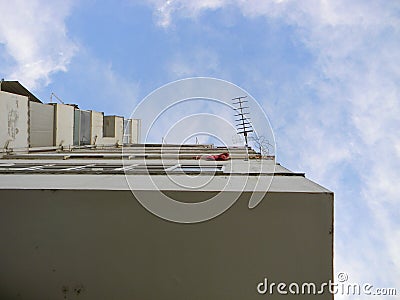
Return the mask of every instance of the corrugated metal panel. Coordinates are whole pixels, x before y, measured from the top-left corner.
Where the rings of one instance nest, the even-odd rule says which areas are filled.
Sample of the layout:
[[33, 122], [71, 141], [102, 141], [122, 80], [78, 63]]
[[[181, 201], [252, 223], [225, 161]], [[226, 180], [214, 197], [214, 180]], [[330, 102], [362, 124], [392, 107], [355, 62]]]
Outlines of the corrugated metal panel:
[[127, 119], [125, 120], [124, 121], [124, 128], [123, 143], [126, 144], [131, 143], [132, 137], [132, 121], [131, 119]]
[[91, 123], [91, 112], [89, 111], [85, 111], [81, 110], [80, 113], [80, 145], [89, 145], [91, 140], [90, 141]]
[[140, 130], [141, 120], [139, 119], [128, 119], [124, 120], [124, 126], [123, 133], [124, 131], [123, 139], [123, 143], [126, 144], [135, 144], [139, 143], [140, 139]]
[[74, 121], [73, 138], [73, 144], [77, 146], [79, 145], [80, 137], [79, 139], [80, 133], [80, 110], [76, 109], [75, 108], [74, 115]]
[[74, 116], [74, 145], [89, 145], [91, 141], [91, 112], [89, 111], [85, 111], [77, 109], [75, 109]]
[[30, 147], [36, 147], [53, 146], [54, 142], [54, 108], [52, 105], [48, 105], [32, 102], [30, 104], [30, 124], [29, 128], [30, 140]]

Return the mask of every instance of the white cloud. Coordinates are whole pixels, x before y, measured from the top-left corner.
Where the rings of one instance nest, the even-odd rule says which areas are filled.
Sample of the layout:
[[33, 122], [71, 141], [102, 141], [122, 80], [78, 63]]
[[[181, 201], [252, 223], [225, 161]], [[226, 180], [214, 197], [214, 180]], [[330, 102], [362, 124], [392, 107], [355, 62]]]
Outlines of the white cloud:
[[155, 12], [157, 19], [157, 24], [163, 27], [167, 27], [171, 25], [171, 20], [174, 14], [178, 14], [181, 16], [190, 17], [194, 17], [204, 10], [211, 9], [216, 9], [221, 7], [229, 1], [221, 0], [210, 0], [196, 1], [174, 0], [149, 0], [148, 2], [152, 4], [155, 8]]
[[101, 103], [96, 104], [97, 107], [101, 107], [106, 113], [106, 115], [114, 114], [126, 117], [130, 116], [138, 100], [139, 83], [136, 81], [129, 80], [124, 77], [115, 70], [114, 69], [111, 63], [105, 63], [88, 57], [85, 64], [86, 70], [85, 70], [87, 77], [85, 77], [88, 81], [88, 86], [92, 87], [95, 92], [101, 94], [97, 100]]
[[[81, 109], [91, 109], [99, 111], [104, 111], [106, 115], [117, 115], [129, 117], [138, 101], [139, 85], [138, 81], [131, 80], [125, 77], [113, 66], [112, 62], [98, 59], [93, 52], [86, 48], [82, 47], [79, 55], [70, 66], [66, 80], [62, 87], [61, 91], [70, 97], [70, 99], [62, 97], [64, 101], [78, 104]], [[84, 80], [74, 80], [77, 78], [84, 78]], [[74, 87], [70, 92], [70, 85]]]
[[[317, 95], [318, 99], [302, 100], [291, 107], [271, 107], [274, 114], [281, 116], [280, 125], [287, 141], [278, 146], [278, 151], [286, 151], [292, 163], [306, 170], [311, 177], [340, 191], [338, 194], [346, 194], [346, 189], [352, 188], [353, 180], [342, 183], [339, 178], [345, 175], [349, 166], [356, 170], [360, 185], [361, 199], [337, 199], [336, 209], [359, 205], [366, 219], [370, 215], [374, 230], [370, 232], [354, 222], [345, 210], [337, 212], [337, 221], [347, 221], [347, 224], [337, 224], [343, 235], [337, 237], [336, 270], [349, 272], [360, 280], [371, 273], [382, 282], [393, 285], [400, 276], [399, 198], [400, 190], [398, 183], [400, 176], [399, 144], [400, 86], [400, 43], [400, 1], [346, 1], [342, 0], [322, 1], [273, 1], [256, 0], [252, 1], [238, 0], [192, 1], [176, 0], [166, 1], [149, 0], [155, 6], [161, 27], [167, 27], [174, 23], [173, 18], [194, 18], [209, 10], [223, 9], [229, 6], [239, 8], [245, 17], [271, 19], [293, 26], [297, 32], [297, 37], [317, 60], [305, 74], [304, 84]], [[296, 118], [289, 121], [293, 109], [297, 110]], [[378, 245], [369, 240], [373, 235]], [[352, 230], [343, 230], [347, 226], [351, 226]], [[371, 263], [371, 259], [378, 260], [376, 264]]]
[[219, 58], [217, 54], [211, 50], [204, 48], [200, 49], [195, 49], [189, 53], [183, 53], [181, 52], [176, 54], [167, 65], [168, 72], [171, 74], [173, 79], [180, 78], [184, 78], [193, 76], [197, 76], [206, 74], [210, 76], [220, 72], [219, 65]]
[[47, 85], [50, 81], [51, 74], [61, 71], [65, 72], [70, 61], [77, 49], [77, 45], [68, 37], [65, 24], [65, 20], [69, 14], [72, 6], [71, 1], [44, 1], [40, 0], [24, 1], [21, 0], [11, 1], [0, 0], [1, 17], [0, 28], [0, 45], [3, 44], [3, 49], [7, 52], [7, 56], [10, 61], [3, 73], [6, 80], [19, 80], [29, 88], [34, 89], [41, 85]]

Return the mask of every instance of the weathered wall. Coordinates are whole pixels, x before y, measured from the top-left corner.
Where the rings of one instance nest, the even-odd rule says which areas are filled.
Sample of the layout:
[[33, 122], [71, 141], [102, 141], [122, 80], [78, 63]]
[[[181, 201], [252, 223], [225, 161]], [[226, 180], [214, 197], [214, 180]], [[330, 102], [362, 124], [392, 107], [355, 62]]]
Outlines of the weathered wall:
[[54, 106], [50, 105], [42, 104], [34, 102], [30, 102], [29, 107], [30, 114], [29, 123], [29, 133], [30, 147], [39, 147], [54, 146], [54, 130], [53, 132], [54, 124]]
[[123, 142], [123, 125], [124, 119], [123, 117], [115, 116], [104, 116], [103, 129], [103, 137], [99, 143], [99, 144], [110, 145], [118, 143], [118, 144], [122, 144]]
[[102, 112], [91, 111], [91, 143], [92, 145], [96, 144], [100, 144], [99, 143], [103, 137], [103, 117], [104, 117]]
[[[257, 207], [251, 210], [247, 207], [249, 196], [245, 194], [225, 213], [212, 220], [197, 224], [180, 224], [164, 221], [145, 210], [133, 197], [130, 191], [12, 190], [0, 190], [0, 235], [2, 239], [0, 250], [0, 299], [116, 299], [239, 299], [333, 299], [330, 294], [316, 295], [258, 295], [257, 284], [267, 277], [270, 282], [313, 282], [319, 284], [332, 278], [333, 266], [333, 236], [332, 232], [333, 214], [333, 195], [326, 193], [269, 193]], [[193, 201], [205, 193], [179, 191], [179, 197]], [[150, 191], [147, 197], [157, 197]]]
[[110, 137], [115, 138], [115, 116], [104, 116], [103, 121], [103, 137], [108, 138]]
[[53, 104], [55, 107], [55, 146], [63, 145], [64, 146], [68, 146], [73, 145], [73, 140], [74, 118], [74, 107], [72, 106], [61, 104]]
[[123, 121], [124, 119], [125, 118], [116, 116], [115, 119], [115, 124], [116, 136], [115, 134], [116, 139], [116, 143], [121, 144], [123, 143]]
[[28, 122], [28, 99], [27, 97], [0, 91], [0, 149], [3, 149], [8, 143], [8, 148], [11, 148], [15, 151], [27, 151], [29, 145]]

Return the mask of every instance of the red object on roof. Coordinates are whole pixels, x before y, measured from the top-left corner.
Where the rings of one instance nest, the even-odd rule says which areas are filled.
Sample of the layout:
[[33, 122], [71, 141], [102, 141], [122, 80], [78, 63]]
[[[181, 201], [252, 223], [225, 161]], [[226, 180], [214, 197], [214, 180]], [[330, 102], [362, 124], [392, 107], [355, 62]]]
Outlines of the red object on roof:
[[224, 152], [226, 153], [222, 153], [218, 155], [211, 155], [206, 157], [206, 160], [223, 161], [229, 160], [230, 159], [229, 154], [230, 153]]

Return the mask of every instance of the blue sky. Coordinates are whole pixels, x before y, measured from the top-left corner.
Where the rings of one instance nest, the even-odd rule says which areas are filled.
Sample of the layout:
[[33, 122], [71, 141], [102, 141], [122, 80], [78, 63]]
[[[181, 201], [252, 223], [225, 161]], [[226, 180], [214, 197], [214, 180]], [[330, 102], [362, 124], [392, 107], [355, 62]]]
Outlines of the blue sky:
[[231, 81], [251, 93], [268, 114], [276, 137], [278, 161], [292, 170], [306, 172], [306, 176], [335, 191], [335, 270], [349, 273], [351, 281], [368, 282], [379, 287], [392, 287], [399, 284], [400, 272], [400, 140], [398, 132], [400, 128], [400, 1], [342, 0], [309, 1], [269, 0], [209, 0], [187, 1], [180, 0], [66, 1], [46, 1], [40, 0], [7, 2], [0, 0], [3, 13], [0, 25], [0, 76], [8, 80], [18, 80], [45, 102], [53, 91], [66, 102], [77, 103], [81, 108], [128, 116], [139, 101], [156, 88], [171, 81], [192, 76], [209, 76]]

